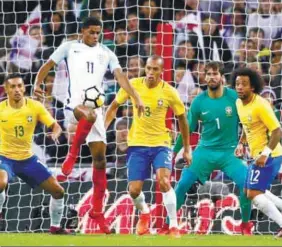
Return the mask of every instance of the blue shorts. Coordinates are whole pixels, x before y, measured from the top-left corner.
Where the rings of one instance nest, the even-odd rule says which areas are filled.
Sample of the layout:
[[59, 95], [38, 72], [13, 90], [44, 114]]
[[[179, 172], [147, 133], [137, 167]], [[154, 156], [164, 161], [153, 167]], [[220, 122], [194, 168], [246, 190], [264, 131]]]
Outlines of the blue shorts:
[[52, 175], [50, 171], [41, 163], [38, 157], [34, 155], [34, 156], [24, 160], [15, 160], [9, 159], [3, 156], [0, 156], [0, 170], [4, 170], [7, 172], [8, 176], [8, 180], [10, 183], [12, 179], [16, 176], [17, 176], [33, 188], [37, 187], [39, 185], [46, 180]]
[[172, 168], [172, 152], [170, 148], [166, 147], [152, 147], [134, 146], [128, 147], [127, 156], [128, 180], [131, 181], [139, 181], [137, 180], [143, 181], [151, 177], [151, 166], [155, 171], [160, 168], [168, 168], [170, 171]]
[[266, 163], [264, 167], [260, 167], [256, 166], [253, 162], [248, 168], [248, 172], [246, 180], [245, 187], [247, 189], [263, 191], [263, 192], [268, 189], [269, 189], [271, 184], [279, 172], [282, 161], [282, 156], [279, 156], [274, 158], [270, 157], [268, 158]]

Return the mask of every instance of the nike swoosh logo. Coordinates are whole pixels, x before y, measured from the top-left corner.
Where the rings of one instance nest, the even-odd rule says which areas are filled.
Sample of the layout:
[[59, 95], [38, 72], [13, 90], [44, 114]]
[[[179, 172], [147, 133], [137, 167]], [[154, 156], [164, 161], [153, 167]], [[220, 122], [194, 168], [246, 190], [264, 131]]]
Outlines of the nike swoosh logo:
[[8, 120], [1, 120], [1, 122], [8, 122]]
[[75, 53], [79, 53], [81, 51], [74, 51]]
[[202, 112], [202, 115], [205, 115], [209, 113], [208, 111], [206, 112]]

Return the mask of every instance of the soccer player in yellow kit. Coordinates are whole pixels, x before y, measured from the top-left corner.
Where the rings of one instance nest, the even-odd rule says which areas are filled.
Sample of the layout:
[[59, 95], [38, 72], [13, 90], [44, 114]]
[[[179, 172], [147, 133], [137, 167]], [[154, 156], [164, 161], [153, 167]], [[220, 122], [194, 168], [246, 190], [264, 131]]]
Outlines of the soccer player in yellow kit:
[[2, 210], [5, 199], [5, 190], [9, 181], [16, 175], [33, 188], [39, 186], [44, 190], [51, 194], [50, 207], [50, 214], [51, 222], [50, 233], [55, 234], [68, 234], [71, 232], [60, 227], [60, 223], [62, 218], [64, 207], [64, 189], [56, 180], [49, 171], [32, 152], [32, 139], [37, 122], [41, 122], [53, 130], [50, 137], [56, 142], [62, 131], [60, 126], [40, 102], [24, 97], [25, 89], [24, 81], [19, 74], [12, 74], [5, 78], [4, 85], [8, 98], [0, 103], [0, 219], [3, 218]]
[[263, 83], [262, 79], [257, 72], [247, 68], [234, 70], [232, 78], [232, 84], [235, 88], [238, 94], [239, 99], [237, 99], [236, 104], [240, 121], [243, 126], [243, 132], [238, 146], [235, 152], [239, 156], [242, 152], [243, 144], [247, 143], [250, 148], [251, 155], [254, 160], [248, 169], [248, 175], [246, 179], [245, 187], [248, 198], [252, 200], [255, 206], [280, 226], [277, 236], [282, 238], [282, 215], [277, 208], [281, 208], [281, 201], [275, 196], [268, 191], [272, 182], [278, 173], [282, 162], [282, 148], [280, 142], [281, 134], [280, 125], [268, 101], [262, 98], [259, 94], [263, 87]]
[[[171, 138], [165, 124], [167, 109], [171, 107], [178, 119], [180, 131], [183, 136], [184, 150], [183, 157], [189, 165], [191, 161], [189, 149], [189, 130], [185, 112], [185, 108], [176, 90], [171, 86], [162, 80], [160, 76], [163, 70], [163, 59], [158, 56], [152, 56], [148, 58], [145, 69], [146, 77], [135, 78], [131, 80], [131, 84], [135, 90], [139, 93], [141, 99], [145, 105], [145, 111], [143, 116], [139, 117], [136, 109], [134, 107], [133, 122], [129, 132], [128, 141], [127, 163], [129, 186], [129, 193], [135, 205], [141, 212], [136, 228], [137, 234], [141, 235], [149, 232], [150, 212], [148, 207], [145, 201], [145, 197], [142, 191], [144, 180], [150, 177], [151, 173], [151, 166], [156, 172], [156, 177], [160, 185], [160, 189], [163, 195], [163, 201], [170, 221], [169, 234], [174, 237], [180, 237], [177, 220], [176, 207], [176, 196], [174, 191], [170, 184], [170, 177], [172, 166]], [[117, 108], [129, 99], [133, 100], [124, 89], [120, 89], [115, 98], [107, 110], [105, 120], [105, 127], [107, 128], [116, 115]]]

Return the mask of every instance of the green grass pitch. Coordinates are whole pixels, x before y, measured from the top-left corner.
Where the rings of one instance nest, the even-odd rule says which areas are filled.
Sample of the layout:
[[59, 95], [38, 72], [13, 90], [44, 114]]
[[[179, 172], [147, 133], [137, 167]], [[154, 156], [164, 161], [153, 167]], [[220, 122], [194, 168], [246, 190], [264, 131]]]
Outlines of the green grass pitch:
[[263, 236], [249, 236], [251, 237], [241, 236], [215, 235], [200, 236], [194, 234], [182, 236], [182, 239], [173, 239], [168, 236], [146, 235], [148, 236], [124, 235], [78, 235], [70, 236], [30, 233], [18, 234], [4, 233], [0, 235], [0, 246], [41, 246], [229, 246], [282, 246], [282, 239], [274, 239], [274, 237], [269, 235]]

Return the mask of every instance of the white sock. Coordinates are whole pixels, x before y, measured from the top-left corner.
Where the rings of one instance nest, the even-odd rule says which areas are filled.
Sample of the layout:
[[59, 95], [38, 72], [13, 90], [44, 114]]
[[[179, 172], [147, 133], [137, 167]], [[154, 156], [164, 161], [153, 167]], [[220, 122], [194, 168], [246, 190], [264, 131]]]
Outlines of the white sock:
[[136, 208], [141, 211], [142, 214], [146, 214], [150, 212], [149, 208], [145, 201], [145, 196], [143, 192], [141, 192], [138, 197], [134, 199], [132, 198], [133, 201]]
[[279, 210], [282, 211], [282, 199], [281, 199], [277, 196], [270, 192], [271, 191], [266, 190], [265, 192], [265, 196], [274, 203]]
[[176, 227], [178, 227], [177, 218], [177, 213], [176, 206], [177, 208], [176, 201], [176, 196], [175, 192], [173, 188], [171, 188], [168, 192], [164, 192], [162, 193], [163, 197], [163, 202], [165, 206], [167, 213], [167, 214], [169, 218], [169, 228]]
[[4, 201], [5, 203], [6, 195], [5, 190], [3, 190], [0, 194], [0, 213], [2, 212]]
[[60, 227], [60, 223], [63, 215], [64, 205], [64, 199], [55, 199], [51, 197], [50, 204], [50, 205], [49, 211], [51, 220], [51, 226]]
[[275, 222], [280, 226], [278, 227], [282, 227], [282, 215], [273, 202], [266, 197], [265, 194], [258, 194], [253, 200], [254, 205], [266, 215]]

